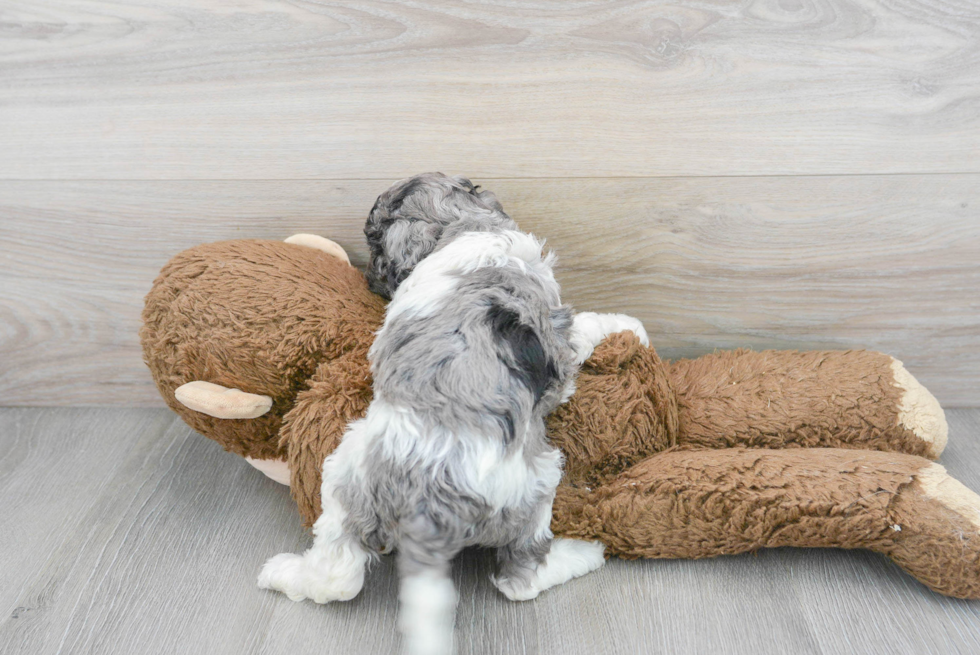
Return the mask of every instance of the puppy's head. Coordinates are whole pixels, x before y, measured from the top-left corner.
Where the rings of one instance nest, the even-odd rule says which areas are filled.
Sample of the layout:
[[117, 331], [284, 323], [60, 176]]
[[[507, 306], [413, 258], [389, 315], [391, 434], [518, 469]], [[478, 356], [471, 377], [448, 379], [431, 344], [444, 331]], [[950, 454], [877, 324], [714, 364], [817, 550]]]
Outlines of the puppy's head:
[[491, 191], [481, 191], [467, 179], [461, 176], [450, 177], [440, 173], [425, 173], [401, 180], [379, 196], [369, 215], [364, 230], [370, 250], [370, 260], [366, 273], [367, 280], [372, 291], [388, 299], [419, 262], [434, 251], [448, 226], [462, 222], [469, 224], [468, 229], [489, 229], [494, 226], [512, 227], [513, 223]]

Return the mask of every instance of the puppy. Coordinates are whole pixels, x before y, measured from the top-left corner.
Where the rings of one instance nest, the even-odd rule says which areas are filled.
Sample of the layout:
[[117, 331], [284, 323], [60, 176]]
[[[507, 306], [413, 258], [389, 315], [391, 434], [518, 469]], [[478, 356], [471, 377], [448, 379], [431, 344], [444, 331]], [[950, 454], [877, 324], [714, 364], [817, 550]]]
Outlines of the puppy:
[[456, 596], [450, 576], [450, 561], [466, 546], [496, 547], [499, 570], [493, 584], [510, 600], [530, 600], [544, 590], [599, 568], [604, 562], [602, 543], [554, 539], [550, 527], [552, 503], [562, 472], [562, 455], [546, 439], [544, 417], [572, 393], [577, 369], [606, 334], [629, 329], [648, 342], [640, 321], [620, 315], [578, 314], [562, 303], [552, 269], [553, 255], [542, 253], [542, 243], [518, 229], [491, 192], [481, 191], [464, 178], [425, 173], [398, 183], [378, 198], [364, 228], [372, 252], [367, 277], [372, 290], [390, 299], [384, 323], [369, 353], [374, 380], [374, 399], [363, 419], [351, 423], [336, 451], [323, 462], [322, 515], [314, 524], [314, 545], [302, 555], [282, 554], [269, 559], [259, 577], [259, 587], [280, 590], [293, 600], [311, 599], [319, 603], [353, 598], [362, 588], [366, 564], [378, 555], [397, 549], [401, 607], [399, 624], [408, 653], [451, 653]]

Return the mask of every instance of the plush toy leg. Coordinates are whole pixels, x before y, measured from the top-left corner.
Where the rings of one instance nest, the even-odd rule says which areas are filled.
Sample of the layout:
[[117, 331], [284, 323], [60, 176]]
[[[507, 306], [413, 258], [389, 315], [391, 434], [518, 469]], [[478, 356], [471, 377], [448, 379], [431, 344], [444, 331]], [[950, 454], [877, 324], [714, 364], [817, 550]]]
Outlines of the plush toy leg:
[[920, 471], [913, 483], [899, 494], [890, 508], [889, 516], [895, 532], [874, 549], [887, 554], [904, 569], [932, 589], [948, 595], [964, 598], [980, 598], [980, 496], [946, 473], [942, 466], [934, 463]]
[[939, 403], [898, 361], [888, 355], [866, 351], [773, 351], [755, 352], [740, 350], [721, 352], [691, 360], [680, 360], [670, 365], [670, 375], [677, 397], [679, 424], [677, 443], [712, 448], [743, 446], [778, 448], [791, 445], [814, 447], [844, 447], [889, 450], [937, 458], [947, 443], [947, 423]]
[[674, 451], [650, 457], [607, 484], [594, 489], [560, 486], [556, 497], [552, 527], [556, 535], [581, 539], [598, 539], [607, 545], [607, 553], [630, 558], [701, 558], [779, 546], [865, 548], [888, 555], [911, 575], [938, 592], [964, 598], [980, 598], [980, 497], [947, 475], [941, 467], [917, 456], [846, 449], [731, 449]]
[[192, 381], [178, 387], [174, 392], [176, 400], [188, 408], [216, 418], [229, 419], [247, 419], [256, 418], [268, 412], [273, 404], [270, 396], [247, 393], [238, 389], [230, 388], [204, 381]]
[[337, 258], [350, 264], [349, 257], [341, 246], [333, 241], [317, 235], [301, 233], [291, 236], [283, 241], [287, 243], [317, 249]]

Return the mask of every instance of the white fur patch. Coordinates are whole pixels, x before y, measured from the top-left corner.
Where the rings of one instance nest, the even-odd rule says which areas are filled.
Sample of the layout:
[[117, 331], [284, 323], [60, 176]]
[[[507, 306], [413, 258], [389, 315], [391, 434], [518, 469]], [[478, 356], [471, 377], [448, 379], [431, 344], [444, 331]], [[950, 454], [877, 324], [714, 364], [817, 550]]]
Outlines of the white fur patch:
[[432, 315], [441, 307], [444, 300], [455, 290], [459, 276], [486, 267], [516, 266], [526, 271], [530, 265], [536, 273], [553, 281], [551, 267], [553, 256], [542, 258], [543, 243], [531, 235], [516, 231], [508, 230], [500, 232], [467, 232], [460, 235], [445, 247], [422, 260], [395, 292], [387, 309], [386, 320], [404, 314], [421, 317]]
[[440, 427], [430, 429], [423, 436], [420, 422], [413, 411], [376, 398], [369, 407], [363, 425], [365, 441], [379, 437], [384, 455], [393, 460], [424, 468], [444, 460], [454, 447], [463, 451], [465, 479], [462, 483], [469, 492], [482, 498], [496, 510], [519, 504], [530, 495], [554, 489], [561, 479], [563, 458], [559, 450], [553, 449], [540, 454], [529, 467], [521, 450], [507, 454], [502, 445], [479, 434], [455, 435]]
[[[266, 562], [258, 578], [258, 587], [279, 590], [295, 602], [308, 598], [320, 604], [338, 600], [350, 600], [358, 594], [363, 585], [367, 554], [356, 539], [344, 533], [343, 523], [347, 513], [336, 499], [331, 488], [325, 484], [321, 495], [323, 511], [313, 526], [314, 544], [302, 555], [286, 553], [275, 556]], [[325, 481], [329, 475], [327, 462], [335, 455], [330, 455], [324, 465]]]
[[364, 428], [368, 439], [380, 439], [383, 454], [389, 459], [419, 466], [445, 459], [453, 445], [452, 435], [442, 429], [429, 430], [423, 438], [421, 424], [414, 411], [408, 408], [397, 406], [376, 397], [369, 407], [364, 422]]
[[529, 497], [553, 490], [561, 479], [563, 458], [561, 452], [555, 449], [541, 453], [529, 466], [522, 451], [516, 451], [506, 456], [498, 444], [494, 444], [481, 437], [473, 437], [465, 441], [467, 448], [464, 469], [467, 475], [466, 484], [469, 491], [484, 499], [495, 511], [521, 504]]
[[551, 549], [543, 563], [539, 565], [531, 579], [525, 582], [519, 579], [502, 578], [494, 581], [498, 589], [510, 600], [519, 601], [529, 600], [538, 596], [540, 592], [586, 574], [599, 568], [605, 563], [604, 554], [604, 545], [599, 542], [592, 542], [570, 539], [555, 539], [552, 543]]
[[331, 544], [327, 547], [313, 547], [303, 554], [283, 553], [270, 558], [265, 564], [258, 578], [258, 587], [265, 589], [273, 589], [284, 593], [290, 600], [301, 601], [308, 598], [317, 603], [350, 600], [358, 594], [363, 586], [364, 574], [367, 558], [363, 550], [349, 539]]
[[451, 579], [434, 572], [425, 572], [420, 574], [403, 578], [400, 584], [400, 596], [401, 608], [398, 618], [398, 624], [404, 640], [405, 651], [412, 655], [450, 655], [453, 651], [453, 633], [456, 599], [455, 591]]

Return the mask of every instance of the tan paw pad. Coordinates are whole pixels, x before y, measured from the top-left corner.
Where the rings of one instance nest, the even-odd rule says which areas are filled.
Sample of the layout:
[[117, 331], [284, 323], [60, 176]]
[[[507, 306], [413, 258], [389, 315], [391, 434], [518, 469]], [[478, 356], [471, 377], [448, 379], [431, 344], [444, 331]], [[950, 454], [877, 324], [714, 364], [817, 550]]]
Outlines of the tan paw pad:
[[899, 403], [898, 422], [929, 445], [929, 455], [934, 458], [941, 454], [946, 445], [948, 437], [948, 427], [943, 410], [935, 397], [906, 370], [901, 361], [893, 358], [892, 365], [895, 386], [903, 390]]
[[948, 475], [944, 467], [938, 464], [933, 463], [920, 471], [916, 476], [925, 496], [942, 504], [962, 516], [975, 526], [980, 534], [980, 496], [954, 478]]

